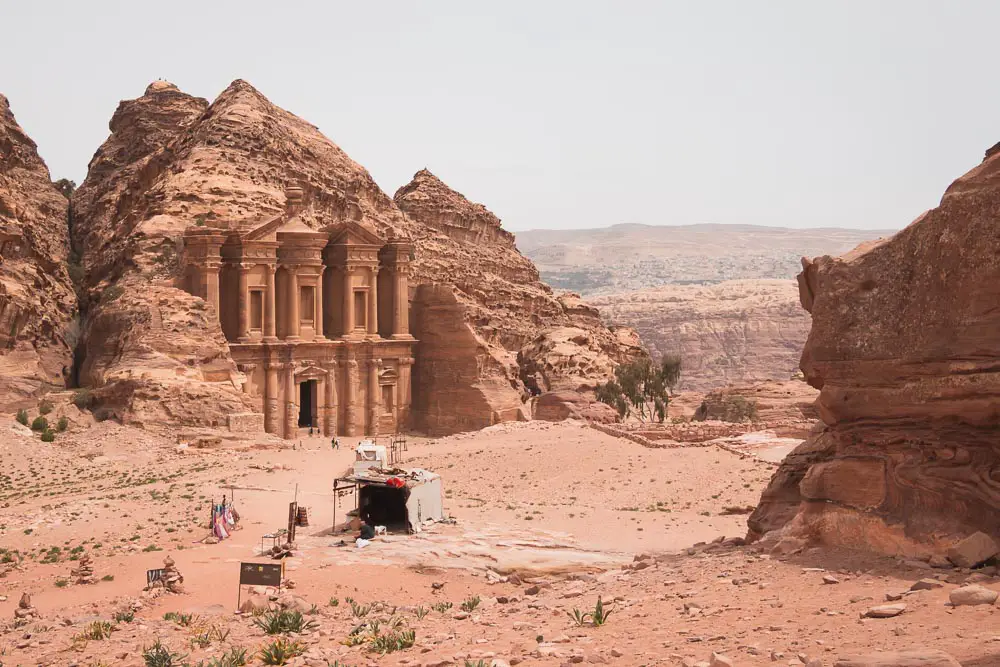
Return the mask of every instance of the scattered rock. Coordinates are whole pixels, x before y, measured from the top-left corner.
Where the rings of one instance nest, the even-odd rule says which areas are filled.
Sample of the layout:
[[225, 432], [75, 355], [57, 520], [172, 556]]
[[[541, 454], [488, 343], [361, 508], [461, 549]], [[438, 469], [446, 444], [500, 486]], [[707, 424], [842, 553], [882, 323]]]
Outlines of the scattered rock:
[[839, 584], [840, 580], [836, 577], [828, 574], [829, 575], [824, 575], [822, 579], [823, 583], [828, 585]]
[[943, 583], [935, 579], [928, 578], [924, 578], [914, 583], [910, 588], [910, 591], [931, 590], [943, 587]]
[[934, 649], [915, 649], [897, 652], [885, 652], [838, 658], [833, 667], [961, 667], [960, 663], [950, 655], [942, 651]]
[[906, 610], [906, 604], [893, 604], [891, 605], [882, 605], [873, 607], [864, 612], [863, 617], [874, 618], [889, 618], [897, 616]]
[[949, 597], [951, 604], [955, 606], [967, 606], [985, 604], [994, 604], [1000, 596], [1000, 593], [991, 590], [977, 584], [974, 584], [955, 589], [950, 592]]
[[734, 663], [731, 658], [723, 654], [713, 652], [709, 662], [709, 667], [734, 667]]
[[982, 564], [1000, 552], [1000, 548], [990, 536], [982, 532], [976, 532], [951, 547], [947, 553], [948, 560], [958, 567], [965, 568], [972, 568]]

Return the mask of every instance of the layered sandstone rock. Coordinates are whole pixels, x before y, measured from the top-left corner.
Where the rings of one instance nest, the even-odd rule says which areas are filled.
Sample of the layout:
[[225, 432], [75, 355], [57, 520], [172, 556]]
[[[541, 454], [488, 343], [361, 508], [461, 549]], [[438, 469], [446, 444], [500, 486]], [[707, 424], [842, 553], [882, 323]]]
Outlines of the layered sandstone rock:
[[671, 285], [592, 297], [592, 303], [600, 308], [607, 321], [635, 328], [653, 356], [680, 355], [683, 366], [680, 388], [689, 391], [708, 391], [727, 384], [789, 378], [795, 373], [810, 326], [810, 315], [799, 307], [796, 284], [790, 280], [739, 280], [710, 285]]
[[[537, 270], [515, 247], [513, 236], [500, 228], [500, 220], [483, 206], [470, 201], [424, 169], [408, 184], [397, 191], [393, 199], [406, 216], [424, 230], [437, 230], [440, 235], [418, 241], [414, 275], [418, 283], [414, 334], [419, 341], [414, 380], [414, 411], [419, 429], [437, 432], [443, 419], [455, 420], [448, 429], [478, 428], [497, 421], [525, 417], [523, 404], [527, 394], [558, 390], [586, 391], [611, 376], [614, 364], [644, 353], [637, 336], [630, 329], [610, 330], [602, 324], [599, 312], [572, 294], [556, 295], [539, 279]], [[443, 281], [455, 289], [442, 290], [432, 286]], [[455, 343], [466, 347], [466, 354], [454, 354]]]
[[[398, 193], [395, 202], [379, 189], [370, 175], [312, 125], [275, 106], [245, 81], [235, 81], [210, 105], [163, 81], [152, 84], [140, 99], [123, 102], [111, 122], [112, 134], [92, 160], [88, 177], [73, 200], [74, 235], [84, 254], [88, 295], [84, 353], [80, 368], [81, 382], [101, 388], [99, 397], [127, 420], [152, 426], [158, 423], [223, 424], [230, 414], [262, 409], [239, 391], [244, 378], [234, 365], [221, 330], [203, 301], [180, 290], [179, 235], [190, 224], [224, 228], [253, 226], [284, 210], [286, 186], [301, 185], [305, 197], [298, 219], [316, 230], [349, 219], [384, 238], [394, 235], [410, 236], [416, 246], [411, 284], [411, 327], [419, 342], [413, 374], [413, 427], [435, 433], [476, 428], [498, 421], [525, 417], [526, 388], [517, 356], [523, 346], [552, 329], [576, 326], [590, 338], [587, 346], [615, 359], [637, 351], [621, 347], [622, 338], [602, 325], [596, 312], [570, 299], [556, 299], [490, 212], [458, 195], [425, 170]], [[591, 386], [612, 364], [596, 359], [548, 372], [554, 378], [573, 378], [568, 385]]]
[[786, 525], [788, 531], [827, 541], [892, 553], [940, 552], [952, 543], [979, 530], [996, 539], [1000, 534], [995, 518], [1000, 506], [1000, 457], [996, 445], [1000, 419], [1000, 241], [995, 214], [1000, 206], [1000, 155], [994, 155], [953, 183], [939, 205], [890, 239], [863, 247], [842, 257], [805, 260], [800, 280], [803, 305], [812, 311], [813, 324], [801, 363], [809, 383], [821, 390], [817, 406], [827, 428], [790, 455], [776, 475], [749, 521], [752, 537]]
[[707, 394], [693, 416], [696, 421], [713, 420], [731, 421], [740, 416], [746, 405], [753, 405], [753, 421], [762, 427], [774, 430], [779, 437], [791, 437], [806, 438], [819, 420], [815, 404], [819, 392], [800, 379], [781, 381], [770, 380], [752, 383], [731, 385], [717, 389]]
[[30, 402], [32, 397], [47, 389], [65, 386], [70, 379], [73, 347], [76, 341], [76, 297], [68, 270], [70, 250], [67, 215], [68, 202], [51, 181], [47, 167], [38, 154], [35, 143], [26, 135], [16, 121], [6, 98], [0, 94], [0, 411], [7, 411]]

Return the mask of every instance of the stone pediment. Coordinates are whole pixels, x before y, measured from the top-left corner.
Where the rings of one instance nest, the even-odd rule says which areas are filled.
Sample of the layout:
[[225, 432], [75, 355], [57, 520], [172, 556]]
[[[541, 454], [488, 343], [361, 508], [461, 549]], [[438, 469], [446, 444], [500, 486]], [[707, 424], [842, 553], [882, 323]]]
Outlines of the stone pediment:
[[243, 241], [266, 240], [274, 240], [266, 238], [271, 236], [277, 232], [279, 228], [284, 225], [284, 216], [280, 215], [254, 228], [241, 237]]
[[310, 365], [296, 370], [294, 374], [296, 380], [323, 379], [327, 378], [327, 372], [326, 370], [314, 365]]
[[327, 228], [330, 234], [330, 242], [335, 245], [364, 246], [371, 246], [380, 247], [384, 244], [384, 240], [374, 233], [356, 222], [350, 221], [345, 221]]

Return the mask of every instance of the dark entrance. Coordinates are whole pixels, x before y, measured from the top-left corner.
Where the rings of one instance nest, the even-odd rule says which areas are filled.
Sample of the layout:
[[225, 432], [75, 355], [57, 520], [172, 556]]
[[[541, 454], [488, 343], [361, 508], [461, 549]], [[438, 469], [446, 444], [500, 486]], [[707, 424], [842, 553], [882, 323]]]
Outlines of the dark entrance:
[[316, 426], [314, 418], [316, 403], [316, 380], [308, 380], [300, 383], [299, 410], [298, 427], [305, 427]]

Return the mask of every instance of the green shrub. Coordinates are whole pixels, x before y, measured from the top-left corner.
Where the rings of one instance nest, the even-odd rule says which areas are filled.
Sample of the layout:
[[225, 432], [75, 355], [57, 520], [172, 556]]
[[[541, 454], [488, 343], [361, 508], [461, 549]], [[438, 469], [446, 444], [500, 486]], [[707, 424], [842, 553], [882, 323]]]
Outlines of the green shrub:
[[403, 630], [398, 632], [375, 636], [368, 646], [368, 651], [377, 652], [383, 655], [393, 652], [410, 648], [415, 644], [415, 632], [412, 630]]
[[288, 640], [283, 638], [279, 638], [266, 645], [260, 649], [258, 656], [263, 664], [268, 665], [285, 665], [292, 659], [305, 653], [305, 648], [301, 643]]
[[16, 416], [16, 421], [24, 426], [28, 426], [28, 412], [24, 409], [19, 409]]
[[[134, 619], [135, 613], [131, 610], [122, 610], [114, 613], [113, 619], [118, 623], [131, 623]], [[107, 580], [106, 576], [103, 580]]]
[[265, 613], [253, 620], [254, 624], [269, 635], [297, 633], [314, 629], [319, 625], [314, 620], [306, 620], [299, 611], [279, 610]]
[[54, 406], [49, 400], [43, 399], [39, 404], [38, 408], [40, 415], [45, 415], [51, 412]]
[[46, 442], [53, 442], [55, 439], [55, 432], [50, 429], [45, 429], [41, 435], [41, 441]]
[[181, 667], [185, 664], [186, 656], [171, 651], [158, 640], [151, 647], [144, 647], [142, 653], [144, 662], [146, 667]]
[[92, 408], [94, 401], [94, 397], [92, 393], [89, 389], [83, 388], [76, 391], [72, 399], [73, 404], [79, 409], [84, 410]]
[[35, 431], [45, 431], [48, 427], [48, 420], [42, 416], [38, 416], [32, 421], [31, 425], [31, 429]]
[[59, 418], [57, 425], [57, 431], [64, 432], [68, 428], [69, 422], [68, 418], [65, 415]]

